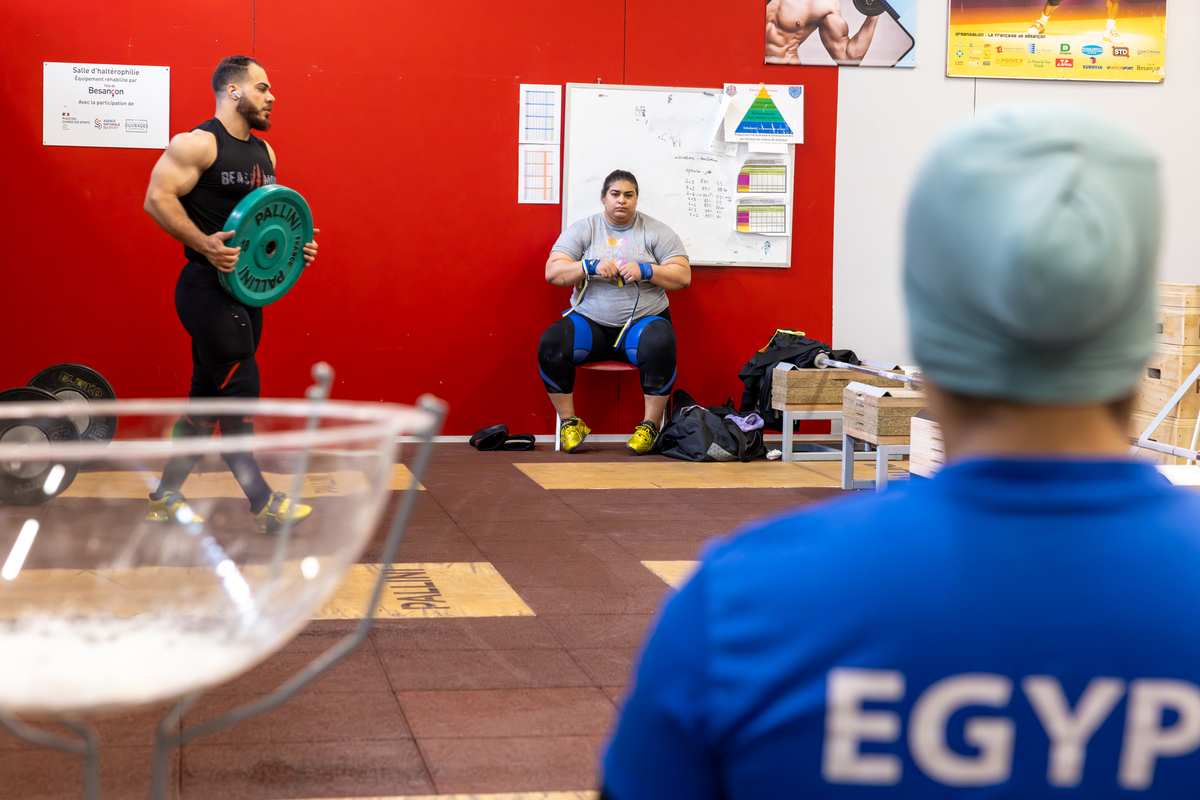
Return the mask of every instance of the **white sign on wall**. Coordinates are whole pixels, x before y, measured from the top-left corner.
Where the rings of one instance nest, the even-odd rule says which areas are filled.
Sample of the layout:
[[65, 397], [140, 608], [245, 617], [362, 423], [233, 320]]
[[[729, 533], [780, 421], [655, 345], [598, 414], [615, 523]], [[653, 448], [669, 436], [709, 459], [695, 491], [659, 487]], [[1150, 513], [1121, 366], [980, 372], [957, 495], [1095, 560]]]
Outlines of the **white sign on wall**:
[[43, 145], [165, 149], [169, 141], [169, 67], [45, 62], [43, 88]]

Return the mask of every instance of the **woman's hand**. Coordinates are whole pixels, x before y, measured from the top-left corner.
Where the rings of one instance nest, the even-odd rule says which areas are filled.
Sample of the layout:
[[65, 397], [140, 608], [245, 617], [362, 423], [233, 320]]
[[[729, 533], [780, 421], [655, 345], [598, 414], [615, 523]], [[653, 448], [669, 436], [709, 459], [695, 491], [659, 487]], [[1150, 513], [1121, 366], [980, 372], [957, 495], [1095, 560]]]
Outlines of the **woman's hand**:
[[606, 280], [613, 281], [621, 273], [620, 269], [615, 261], [606, 259], [599, 262], [596, 267], [596, 275]]
[[620, 275], [628, 284], [642, 280], [649, 280], [651, 276], [645, 275], [639, 262], [627, 261], [622, 260], [618, 264], [618, 270]]

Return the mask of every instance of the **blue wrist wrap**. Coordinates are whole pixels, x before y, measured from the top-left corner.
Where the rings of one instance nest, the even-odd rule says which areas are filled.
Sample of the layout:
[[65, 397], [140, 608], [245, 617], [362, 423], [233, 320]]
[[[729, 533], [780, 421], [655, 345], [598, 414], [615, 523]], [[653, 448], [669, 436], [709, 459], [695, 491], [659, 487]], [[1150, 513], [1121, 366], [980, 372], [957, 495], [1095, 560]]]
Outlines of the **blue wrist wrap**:
[[588, 276], [596, 276], [596, 269], [600, 259], [585, 259], [583, 263]]
[[641, 273], [641, 280], [650, 280], [653, 276], [652, 264], [645, 262], [638, 262]]

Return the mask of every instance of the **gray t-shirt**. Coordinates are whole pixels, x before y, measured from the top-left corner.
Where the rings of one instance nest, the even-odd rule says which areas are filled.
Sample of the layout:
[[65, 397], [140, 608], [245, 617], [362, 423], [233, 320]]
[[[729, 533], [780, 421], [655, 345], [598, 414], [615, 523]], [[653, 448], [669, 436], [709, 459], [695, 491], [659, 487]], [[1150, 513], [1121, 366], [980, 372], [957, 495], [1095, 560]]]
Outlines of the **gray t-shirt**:
[[[620, 259], [658, 264], [675, 256], [687, 256], [681, 239], [664, 224], [640, 212], [636, 212], [634, 220], [626, 226], [611, 225], [602, 212], [575, 222], [561, 234], [551, 250], [565, 254], [576, 261], [587, 259]], [[612, 327], [623, 327], [636, 307], [636, 319], [657, 314], [670, 305], [665, 290], [647, 281], [639, 281], [640, 297], [633, 283], [622, 287], [603, 279], [593, 279], [576, 311], [602, 325]], [[574, 305], [581, 287], [576, 284], [571, 300]]]

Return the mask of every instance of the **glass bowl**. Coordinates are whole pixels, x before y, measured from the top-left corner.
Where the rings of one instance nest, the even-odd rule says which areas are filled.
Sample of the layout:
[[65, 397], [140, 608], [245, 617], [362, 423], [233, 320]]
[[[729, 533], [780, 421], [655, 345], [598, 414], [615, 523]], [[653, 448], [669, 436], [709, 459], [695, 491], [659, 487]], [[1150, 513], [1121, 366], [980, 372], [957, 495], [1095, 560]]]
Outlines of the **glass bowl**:
[[[0, 711], [6, 715], [77, 717], [164, 702], [226, 682], [256, 665], [291, 639], [329, 598], [374, 534], [390, 490], [409, 488], [413, 476], [398, 464], [398, 437], [415, 435], [429, 441], [442, 422], [439, 412], [387, 404], [272, 400], [251, 401], [122, 400], [88, 404], [87, 414], [119, 418], [120, 438], [110, 443], [79, 441], [75, 422], [81, 408], [59, 402], [0, 403]], [[313, 510], [302, 521], [277, 520], [265, 534], [240, 484], [253, 484], [255, 462], [270, 488]], [[152, 510], [149, 498], [171, 458], [197, 462], [181, 489], [187, 505]], [[175, 428], [181, 417], [190, 421], [253, 418], [254, 435], [179, 436]]]

